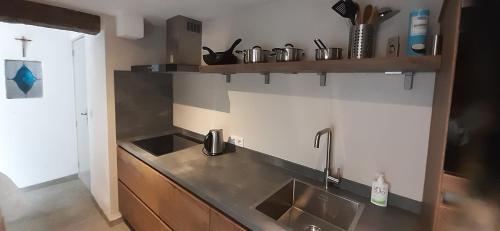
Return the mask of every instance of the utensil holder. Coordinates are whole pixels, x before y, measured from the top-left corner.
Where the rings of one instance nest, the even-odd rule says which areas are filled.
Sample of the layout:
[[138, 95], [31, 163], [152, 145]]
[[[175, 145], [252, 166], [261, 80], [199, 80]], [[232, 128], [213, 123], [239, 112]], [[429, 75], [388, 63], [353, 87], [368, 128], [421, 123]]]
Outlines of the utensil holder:
[[348, 57], [351, 59], [356, 59], [369, 58], [373, 57], [374, 39], [375, 27], [371, 24], [360, 24], [351, 26], [350, 31], [349, 42]]

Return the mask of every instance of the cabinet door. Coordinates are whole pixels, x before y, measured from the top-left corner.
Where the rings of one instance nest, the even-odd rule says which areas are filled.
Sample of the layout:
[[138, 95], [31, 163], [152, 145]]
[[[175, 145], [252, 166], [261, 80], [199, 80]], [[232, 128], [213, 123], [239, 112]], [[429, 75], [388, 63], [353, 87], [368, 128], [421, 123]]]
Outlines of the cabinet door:
[[174, 230], [191, 231], [209, 231], [209, 207], [204, 203], [196, 198], [186, 191], [172, 183], [167, 179], [163, 177], [163, 181], [158, 187], [162, 195], [160, 198], [160, 203], [159, 214], [160, 218], [170, 225]]
[[172, 231], [168, 226], [163, 223], [160, 219], [133, 194], [123, 183], [119, 182], [118, 187], [119, 203], [120, 211], [125, 219], [135, 230], [140, 231]]
[[154, 212], [158, 215], [158, 209], [159, 205], [158, 198], [160, 197], [158, 193], [157, 185], [160, 181], [162, 177], [160, 174], [150, 167], [124, 150], [118, 147], [118, 159], [117, 157], [118, 165], [118, 176], [119, 180], [125, 184], [136, 195]]
[[240, 226], [232, 221], [231, 220], [220, 213], [212, 209], [210, 211], [210, 231], [244, 231], [245, 229]]

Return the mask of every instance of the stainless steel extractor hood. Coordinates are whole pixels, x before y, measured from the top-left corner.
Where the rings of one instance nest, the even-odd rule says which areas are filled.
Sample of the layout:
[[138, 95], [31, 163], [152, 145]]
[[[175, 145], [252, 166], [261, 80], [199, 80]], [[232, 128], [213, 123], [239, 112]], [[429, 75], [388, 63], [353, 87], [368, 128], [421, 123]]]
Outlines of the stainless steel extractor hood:
[[132, 66], [131, 70], [135, 72], [198, 72], [199, 66], [201, 62], [202, 26], [202, 22], [179, 15], [166, 20], [167, 28], [166, 50], [167, 58], [166, 62], [161, 64], [141, 65]]

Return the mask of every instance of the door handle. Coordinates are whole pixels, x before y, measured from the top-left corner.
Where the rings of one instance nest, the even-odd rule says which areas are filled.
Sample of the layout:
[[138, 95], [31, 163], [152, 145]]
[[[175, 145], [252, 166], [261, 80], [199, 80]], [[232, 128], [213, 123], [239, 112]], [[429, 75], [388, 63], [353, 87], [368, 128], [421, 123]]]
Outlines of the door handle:
[[89, 114], [87, 113], [80, 113], [81, 115], [86, 116]]

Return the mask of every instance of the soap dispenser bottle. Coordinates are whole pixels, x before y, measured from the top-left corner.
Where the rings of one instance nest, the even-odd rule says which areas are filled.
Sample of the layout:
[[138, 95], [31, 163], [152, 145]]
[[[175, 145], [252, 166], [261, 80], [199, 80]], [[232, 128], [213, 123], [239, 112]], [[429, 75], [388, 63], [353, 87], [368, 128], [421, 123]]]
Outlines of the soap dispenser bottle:
[[379, 174], [376, 180], [372, 182], [371, 202], [372, 203], [378, 206], [385, 207], [387, 207], [388, 192], [389, 188], [388, 184], [384, 181], [384, 176], [383, 174]]

